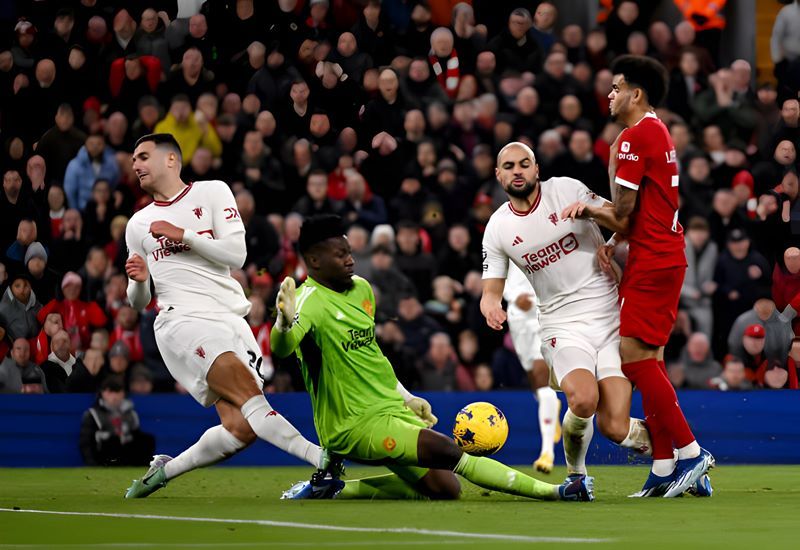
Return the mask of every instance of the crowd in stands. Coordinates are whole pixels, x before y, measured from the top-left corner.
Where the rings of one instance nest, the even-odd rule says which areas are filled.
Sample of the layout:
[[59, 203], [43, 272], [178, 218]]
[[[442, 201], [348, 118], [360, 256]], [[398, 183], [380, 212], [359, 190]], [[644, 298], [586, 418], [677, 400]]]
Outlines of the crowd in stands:
[[122, 380], [127, 392], [180, 391], [162, 364], [153, 334], [156, 303], [140, 314], [127, 304], [125, 225], [133, 213], [149, 203], [132, 171], [131, 154], [137, 138], [156, 131], [173, 133], [183, 149], [185, 182], [220, 179], [231, 185], [246, 231], [248, 255], [243, 269], [233, 272], [253, 304], [248, 320], [263, 350], [268, 392], [287, 392], [303, 388], [295, 364], [269, 360], [269, 332], [277, 286], [283, 278], [307, 276], [296, 246], [304, 216], [334, 212], [345, 218], [358, 274], [372, 282], [378, 300], [376, 338], [407, 388], [427, 390], [487, 390], [528, 386], [508, 334], [491, 331], [480, 314], [482, 233], [490, 214], [506, 200], [494, 177], [495, 153], [509, 141], [522, 140], [535, 149], [543, 180], [555, 175], [578, 178], [598, 194], [609, 198], [608, 151], [622, 128], [609, 119], [610, 61], [627, 52], [659, 59], [671, 72], [670, 93], [658, 112], [672, 134], [680, 167], [681, 221], [686, 233], [687, 270], [679, 317], [665, 356], [676, 387], [721, 389], [798, 388], [800, 352], [800, 208], [798, 178], [800, 50], [800, 1], [782, 8], [771, 42], [777, 83], [741, 59], [722, 65], [718, 19], [690, 13], [674, 27], [652, 17], [658, 1], [606, 1], [595, 29], [570, 23], [550, 2], [495, 0], [79, 0], [17, 1], [13, 20], [0, 27], [0, 169], [4, 181], [0, 200], [0, 392], [95, 392], [110, 375]]

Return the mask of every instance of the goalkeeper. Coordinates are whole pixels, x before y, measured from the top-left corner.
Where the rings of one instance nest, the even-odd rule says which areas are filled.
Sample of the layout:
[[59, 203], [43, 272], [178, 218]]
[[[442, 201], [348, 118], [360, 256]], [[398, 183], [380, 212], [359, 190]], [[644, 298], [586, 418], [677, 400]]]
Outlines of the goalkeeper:
[[489, 458], [471, 456], [463, 452], [452, 439], [430, 429], [437, 421], [428, 402], [409, 393], [396, 378], [392, 367], [375, 342], [375, 298], [371, 287], [365, 279], [353, 275], [354, 260], [339, 216], [321, 215], [305, 220], [301, 230], [299, 246], [310, 276], [297, 291], [291, 278], [284, 279], [277, 296], [278, 316], [271, 334], [272, 353], [279, 357], [297, 354], [307, 390], [311, 397], [316, 428], [323, 447], [339, 456], [362, 463], [387, 466], [391, 474], [347, 482], [337, 479], [336, 468], [319, 470], [309, 482], [300, 482], [284, 493], [284, 498], [328, 498], [449, 499], [458, 498], [461, 488], [455, 473], [486, 489], [543, 500], [592, 500], [592, 478], [583, 476], [562, 485], [552, 485], [533, 478]]

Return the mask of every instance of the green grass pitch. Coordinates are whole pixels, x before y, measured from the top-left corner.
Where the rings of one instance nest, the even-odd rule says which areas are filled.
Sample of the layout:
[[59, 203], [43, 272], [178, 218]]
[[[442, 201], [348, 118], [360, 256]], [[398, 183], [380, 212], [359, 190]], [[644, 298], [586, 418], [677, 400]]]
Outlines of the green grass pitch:
[[[597, 500], [592, 503], [539, 502], [487, 492], [465, 482], [462, 500], [453, 502], [378, 501], [279, 501], [280, 491], [311, 473], [309, 468], [212, 468], [189, 473], [147, 499], [126, 502], [122, 496], [131, 478], [141, 476], [143, 469], [0, 469], [0, 549], [79, 548], [93, 549], [114, 548], [274, 548], [439, 548], [460, 546], [489, 549], [589, 545], [594, 548], [747, 548], [753, 550], [800, 548], [800, 466], [720, 466], [711, 472], [716, 495], [709, 499], [630, 499], [625, 496], [638, 489], [648, 471], [642, 466], [594, 467]], [[381, 473], [380, 469], [349, 468], [348, 477]], [[564, 469], [559, 469], [545, 478], [554, 482], [564, 478]], [[56, 511], [80, 514], [29, 513], [22, 510]]]

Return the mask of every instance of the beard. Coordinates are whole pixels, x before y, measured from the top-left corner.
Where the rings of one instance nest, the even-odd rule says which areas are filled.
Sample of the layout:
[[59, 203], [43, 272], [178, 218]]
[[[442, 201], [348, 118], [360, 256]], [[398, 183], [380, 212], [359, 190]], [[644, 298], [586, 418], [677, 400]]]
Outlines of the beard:
[[532, 181], [526, 181], [525, 185], [519, 188], [514, 187], [512, 184], [509, 184], [505, 190], [508, 195], [515, 198], [525, 199], [535, 190], [539, 180], [537, 178]]

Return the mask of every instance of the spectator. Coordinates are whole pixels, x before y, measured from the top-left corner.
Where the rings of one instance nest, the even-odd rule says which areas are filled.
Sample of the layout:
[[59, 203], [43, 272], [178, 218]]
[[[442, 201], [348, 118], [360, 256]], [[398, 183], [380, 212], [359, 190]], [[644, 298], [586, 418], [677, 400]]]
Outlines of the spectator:
[[139, 419], [132, 402], [125, 398], [125, 391], [122, 381], [116, 377], [109, 377], [101, 384], [98, 398], [94, 405], [84, 413], [81, 423], [80, 448], [84, 463], [89, 466], [106, 465], [136, 466], [145, 465], [150, 461], [155, 449], [155, 441], [152, 435], [141, 431]]
[[406, 344], [414, 353], [417, 357], [421, 357], [427, 352], [430, 343], [429, 340], [432, 335], [442, 330], [439, 324], [429, 316], [424, 313], [424, 309], [415, 295], [406, 295], [399, 299], [397, 310], [398, 312], [398, 324], [403, 332]]
[[57, 312], [61, 314], [65, 330], [70, 334], [72, 350], [74, 351], [87, 349], [90, 341], [90, 327], [103, 327], [107, 321], [106, 316], [100, 307], [94, 302], [87, 302], [80, 300], [82, 281], [79, 275], [74, 272], [68, 272], [63, 277], [61, 287], [64, 296], [63, 300], [52, 300], [41, 309], [36, 316], [41, 323], [49, 313]]
[[74, 126], [74, 116], [72, 106], [68, 103], [62, 103], [58, 108], [55, 115], [55, 125], [45, 132], [37, 143], [36, 152], [44, 158], [47, 167], [48, 183], [55, 182], [59, 184], [63, 183], [67, 166], [71, 159], [75, 158], [86, 141], [87, 137], [85, 133]]
[[130, 394], [137, 395], [147, 395], [152, 393], [154, 388], [153, 375], [145, 365], [141, 364], [137, 364], [131, 368], [128, 382]]
[[37, 314], [43, 307], [32, 290], [28, 275], [24, 273], [18, 273], [8, 278], [10, 283], [0, 301], [0, 323], [9, 339], [13, 341], [19, 338], [32, 339], [36, 336], [39, 330], [39, 323], [37, 319]]
[[456, 296], [463, 291], [460, 283], [446, 276], [441, 275], [432, 280], [432, 298], [424, 304], [424, 312], [438, 322], [451, 338], [456, 338], [463, 327], [464, 320], [463, 309], [464, 302]]
[[376, 335], [380, 348], [392, 366], [399, 381], [407, 388], [420, 389], [420, 373], [416, 366], [417, 358], [413, 352], [405, 344], [405, 336], [403, 332], [395, 321], [387, 321], [376, 326]]
[[477, 268], [481, 264], [480, 257], [471, 245], [471, 236], [467, 227], [462, 224], [455, 224], [449, 228], [447, 242], [439, 253], [437, 260], [437, 274], [445, 275], [456, 281], [463, 281], [469, 271]]
[[774, 303], [767, 294], [756, 300], [751, 309], [743, 313], [735, 320], [728, 336], [728, 352], [740, 357], [743, 355], [742, 338], [751, 326], [763, 326], [766, 333], [763, 352], [766, 359], [777, 359], [784, 361], [788, 355], [793, 336], [791, 321], [795, 314], [787, 310], [784, 314], [777, 310]]
[[427, 301], [431, 296], [430, 284], [433, 279], [436, 269], [436, 262], [433, 256], [423, 249], [420, 236], [420, 226], [410, 221], [406, 220], [398, 223], [396, 240], [398, 251], [395, 262], [399, 270], [411, 280], [415, 287], [421, 302]]
[[385, 243], [372, 244], [369, 268], [372, 277], [371, 282], [373, 286], [377, 290], [380, 297], [377, 301], [377, 310], [376, 319], [388, 319], [397, 317], [398, 311], [398, 304], [403, 297], [414, 294], [416, 290], [413, 284], [395, 265], [391, 250]]
[[710, 240], [709, 223], [701, 217], [692, 217], [686, 229], [686, 250], [687, 268], [680, 299], [681, 308], [686, 309], [696, 330], [711, 338], [713, 325], [712, 298], [717, 288], [717, 283], [713, 280], [718, 257], [718, 250], [716, 244]]
[[180, 94], [173, 97], [168, 115], [155, 126], [155, 133], [171, 133], [178, 142], [181, 148], [183, 162], [184, 166], [189, 164], [196, 149], [201, 146], [210, 150], [215, 158], [222, 154], [222, 144], [214, 128], [209, 123], [201, 112], [193, 113], [189, 99], [186, 95]]
[[583, 182], [593, 192], [605, 198], [611, 197], [606, 168], [602, 162], [594, 153], [592, 149], [592, 140], [590, 132], [584, 129], [579, 128], [571, 132], [568, 143], [568, 150], [554, 159], [551, 170], [554, 175], [573, 178]]
[[747, 379], [745, 366], [742, 360], [736, 356], [728, 355], [726, 359], [721, 375], [710, 380], [710, 385], [715, 388], [721, 391], [738, 391], [751, 390], [753, 387], [751, 382]]
[[742, 313], [752, 307], [759, 295], [767, 291], [769, 287], [769, 265], [760, 253], [751, 249], [749, 237], [741, 230], [735, 228], [728, 236], [727, 249], [720, 254], [714, 277], [717, 287], [715, 298], [718, 305], [718, 310], [715, 316], [715, 330], [721, 339], [729, 332], [734, 320]]
[[558, 11], [555, 5], [551, 2], [544, 1], [537, 6], [534, 16], [533, 23], [529, 32], [537, 42], [544, 55], [547, 55], [552, 47], [557, 41], [554, 31], [558, 15]]
[[5, 393], [48, 393], [45, 376], [40, 367], [30, 361], [30, 348], [27, 338], [18, 338], [13, 341], [11, 352], [0, 364], [0, 394]]
[[454, 36], [450, 29], [442, 26], [433, 31], [430, 38], [431, 48], [429, 55], [429, 62], [435, 78], [441, 88], [450, 99], [456, 98], [462, 81], [462, 70], [460, 58], [454, 47]]
[[64, 179], [64, 188], [70, 208], [75, 208], [79, 210], [84, 210], [90, 198], [94, 184], [97, 179], [107, 180], [112, 187], [116, 186], [120, 177], [120, 173], [114, 153], [110, 148], [106, 146], [104, 135], [91, 135], [86, 138], [85, 144], [67, 166]]
[[279, 249], [279, 237], [273, 226], [263, 217], [255, 215], [255, 201], [252, 193], [246, 190], [240, 190], [236, 195], [236, 204], [245, 229], [245, 238], [247, 245], [247, 257], [244, 264], [245, 270], [268, 268], [270, 261]]
[[285, 212], [289, 207], [292, 201], [292, 195], [297, 192], [288, 188], [282, 176], [279, 162], [273, 157], [265, 146], [259, 131], [251, 130], [245, 134], [243, 150], [238, 168], [239, 177], [246, 189], [252, 193], [259, 214], [278, 212]]
[[724, 67], [709, 77], [710, 88], [696, 95], [693, 104], [693, 110], [699, 122], [704, 125], [714, 124], [720, 127], [726, 139], [737, 138], [748, 143], [755, 129], [757, 113], [753, 99], [735, 90], [735, 81], [733, 71]]
[[142, 13], [139, 27], [133, 39], [136, 45], [137, 52], [143, 55], [150, 55], [158, 58], [164, 71], [172, 65], [169, 53], [169, 46], [165, 35], [166, 27], [164, 22], [159, 16], [155, 9], [147, 8]]
[[800, 59], [800, 41], [795, 31], [800, 23], [800, 6], [795, 1], [783, 7], [778, 14], [773, 25], [770, 44], [772, 61], [775, 65], [774, 72], [782, 92], [789, 89], [798, 83], [797, 76], [798, 69], [797, 64]]
[[116, 59], [111, 63], [109, 81], [109, 87], [112, 98], [112, 109], [121, 111], [129, 119], [133, 119], [136, 115], [140, 98], [157, 93], [162, 73], [162, 65], [156, 57], [131, 53], [123, 58]]
[[371, 231], [376, 225], [386, 223], [388, 216], [385, 204], [382, 198], [376, 195], [368, 196], [365, 178], [354, 169], [347, 169], [345, 173], [346, 181], [346, 196], [341, 208], [342, 217], [348, 226], [357, 224]]
[[799, 381], [800, 377], [800, 339], [796, 338], [793, 338], [789, 354], [786, 363], [788, 373], [789, 385], [790, 389], [800, 389]]
[[511, 12], [506, 29], [489, 41], [488, 48], [496, 55], [498, 71], [513, 70], [520, 74], [527, 73], [537, 74], [541, 71], [543, 55], [538, 42], [529, 35], [529, 31], [534, 24], [530, 12], [524, 8], [517, 8]]
[[695, 389], [708, 389], [711, 385], [711, 380], [719, 375], [722, 371], [722, 367], [712, 358], [709, 337], [705, 334], [697, 332], [690, 336], [686, 346], [681, 355], [681, 362], [683, 366], [686, 379], [687, 387]]
[[81, 370], [85, 370], [81, 360], [76, 358], [71, 352], [69, 334], [63, 330], [58, 330], [52, 337], [50, 344], [50, 352], [46, 359], [41, 366], [50, 393], [67, 393], [73, 391], [73, 381], [80, 376]]
[[[125, 347], [124, 349], [126, 358], [132, 362], [138, 362], [144, 360], [144, 353], [141, 339], [139, 323], [139, 315], [137, 311], [130, 306], [124, 305], [119, 310], [114, 328], [110, 335], [109, 342], [111, 345], [112, 350], [117, 350], [118, 353], [123, 351], [119, 347], [113, 348], [118, 343], [122, 343]], [[111, 358], [111, 351], [109, 351], [109, 361]], [[114, 364], [112, 361], [111, 365], [113, 371]]]
[[[3, 180], [3, 191], [0, 195], [0, 251], [5, 252], [14, 239], [14, 235], [18, 235], [18, 228], [22, 220], [33, 220], [38, 218], [38, 209], [33, 199], [30, 186], [23, 187], [20, 172], [16, 170], [9, 170], [4, 173]], [[22, 250], [21, 260], [24, 255]]]
[[[783, 311], [796, 296], [800, 295], [800, 249], [796, 247], [788, 247], [783, 254], [783, 262], [777, 261], [775, 265], [772, 276], [772, 298], [778, 311]], [[796, 318], [793, 322], [795, 333], [797, 333], [800, 323], [800, 319]]]
[[306, 194], [297, 201], [291, 210], [298, 213], [305, 217], [309, 217], [320, 214], [338, 214], [341, 207], [340, 203], [329, 198], [327, 193], [328, 189], [328, 177], [326, 171], [319, 169], [315, 169], [308, 176], [306, 187]]
[[55, 334], [63, 329], [63, 322], [60, 313], [51, 313], [46, 316], [41, 329], [35, 339], [31, 341], [31, 354], [33, 363], [40, 365], [47, 360], [47, 357], [51, 350], [51, 339]]
[[464, 366], [459, 364], [449, 336], [443, 332], [437, 332], [430, 336], [428, 350], [420, 363], [421, 389], [429, 391], [474, 391], [475, 386], [471, 376]]
[[181, 93], [187, 96], [191, 104], [196, 105], [199, 97], [205, 93], [211, 92], [213, 88], [214, 73], [204, 67], [204, 56], [198, 48], [190, 47], [184, 51], [181, 62], [168, 71], [167, 80], [160, 89], [164, 98], [170, 98]]

